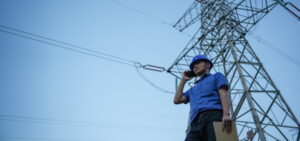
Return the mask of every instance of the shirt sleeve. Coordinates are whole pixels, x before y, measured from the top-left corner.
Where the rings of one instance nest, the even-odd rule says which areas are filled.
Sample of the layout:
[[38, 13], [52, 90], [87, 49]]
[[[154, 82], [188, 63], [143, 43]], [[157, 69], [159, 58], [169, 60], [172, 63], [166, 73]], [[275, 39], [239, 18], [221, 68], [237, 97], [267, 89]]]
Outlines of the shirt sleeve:
[[216, 79], [217, 89], [219, 89], [225, 87], [227, 90], [229, 87], [228, 82], [226, 78], [222, 73], [218, 72], [217, 74], [216, 72]]
[[185, 96], [186, 100], [185, 104], [189, 103], [190, 99], [189, 100], [190, 89], [183, 93], [183, 96]]

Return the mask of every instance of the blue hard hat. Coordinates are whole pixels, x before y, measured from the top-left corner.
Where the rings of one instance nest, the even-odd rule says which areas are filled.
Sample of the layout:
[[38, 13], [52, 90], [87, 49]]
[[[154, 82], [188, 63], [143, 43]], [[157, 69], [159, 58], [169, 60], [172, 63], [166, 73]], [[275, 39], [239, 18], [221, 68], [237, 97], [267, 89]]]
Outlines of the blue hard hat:
[[210, 64], [211, 62], [211, 68], [213, 66], [213, 62], [212, 64], [211, 60], [209, 60], [209, 58], [207, 56], [203, 55], [198, 55], [196, 56], [195, 56], [190, 64], [190, 66], [189, 66], [192, 71], [193, 71], [193, 68], [196, 62], [200, 60], [204, 60], [209, 62]]

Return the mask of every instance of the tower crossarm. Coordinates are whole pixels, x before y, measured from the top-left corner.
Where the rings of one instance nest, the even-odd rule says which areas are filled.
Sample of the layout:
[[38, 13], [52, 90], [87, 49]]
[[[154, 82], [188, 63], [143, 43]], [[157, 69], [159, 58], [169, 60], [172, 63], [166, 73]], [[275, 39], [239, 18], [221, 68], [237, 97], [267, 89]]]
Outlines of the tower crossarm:
[[[221, 17], [219, 17], [218, 21], [221, 20], [225, 19], [233, 13], [237, 16], [236, 19], [234, 26], [236, 26], [240, 25], [244, 28], [244, 32], [247, 32], [275, 7], [275, 6], [279, 3], [273, 0], [230, 0], [224, 1], [222, 0], [223, 2], [227, 4], [228, 10], [227, 9], [225, 14]], [[211, 12], [216, 10], [215, 8], [219, 3], [220, 5], [221, 0], [201, 0], [197, 0], [190, 6], [179, 20], [175, 23], [174, 27], [180, 31], [184, 30], [193, 24], [199, 21], [200, 21], [204, 20], [202, 19], [208, 16], [208, 17], [213, 18], [211, 14], [214, 12]], [[213, 29], [209, 29], [207, 30], [211, 30]]]

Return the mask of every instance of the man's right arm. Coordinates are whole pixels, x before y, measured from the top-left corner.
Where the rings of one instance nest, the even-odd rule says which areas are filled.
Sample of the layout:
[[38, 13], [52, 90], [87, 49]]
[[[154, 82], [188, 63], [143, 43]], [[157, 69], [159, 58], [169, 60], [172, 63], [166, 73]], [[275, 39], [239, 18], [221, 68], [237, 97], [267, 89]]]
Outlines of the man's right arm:
[[186, 76], [185, 77], [185, 73], [183, 73], [183, 76], [178, 87], [176, 91], [176, 93], [174, 97], [174, 101], [173, 99], [174, 104], [188, 103], [186, 102], [188, 102], [186, 97], [184, 95], [183, 97], [183, 92], [184, 86], [187, 81], [191, 79], [192, 78], [190, 78]]

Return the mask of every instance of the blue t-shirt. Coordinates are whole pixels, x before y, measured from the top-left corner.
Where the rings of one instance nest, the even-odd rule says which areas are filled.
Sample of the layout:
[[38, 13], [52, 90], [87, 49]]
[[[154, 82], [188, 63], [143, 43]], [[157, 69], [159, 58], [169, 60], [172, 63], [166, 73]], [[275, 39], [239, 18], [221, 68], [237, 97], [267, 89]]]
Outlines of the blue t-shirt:
[[219, 73], [212, 74], [208, 73], [203, 76], [197, 83], [196, 81], [196, 85], [192, 87], [187, 91], [183, 94], [186, 98], [189, 103], [191, 108], [190, 115], [189, 123], [190, 123], [195, 119], [198, 114], [199, 113], [208, 110], [218, 109], [223, 110], [220, 99], [218, 90], [223, 86], [226, 86], [228, 89], [228, 82], [224, 75], [222, 73], [218, 72]]

